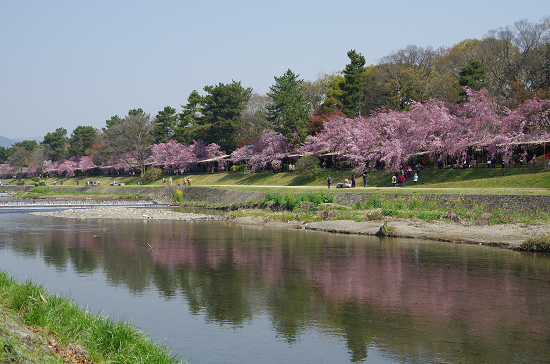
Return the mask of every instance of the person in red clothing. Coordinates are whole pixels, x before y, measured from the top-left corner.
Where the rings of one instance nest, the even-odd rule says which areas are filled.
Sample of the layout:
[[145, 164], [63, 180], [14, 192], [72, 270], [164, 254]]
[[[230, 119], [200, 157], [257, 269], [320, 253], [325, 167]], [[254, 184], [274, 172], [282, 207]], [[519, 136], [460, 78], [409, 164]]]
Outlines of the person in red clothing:
[[405, 181], [405, 177], [404, 174], [401, 174], [400, 178], [399, 176], [399, 181], [401, 185], [402, 186], [403, 186]]

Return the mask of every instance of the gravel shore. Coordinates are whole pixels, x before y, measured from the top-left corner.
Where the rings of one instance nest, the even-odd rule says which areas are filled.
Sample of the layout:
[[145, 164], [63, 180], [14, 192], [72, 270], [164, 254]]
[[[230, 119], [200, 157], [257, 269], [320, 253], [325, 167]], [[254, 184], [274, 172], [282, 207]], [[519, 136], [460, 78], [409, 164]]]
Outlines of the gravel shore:
[[93, 208], [91, 209], [73, 209], [57, 211], [34, 212], [30, 214], [68, 218], [88, 219], [92, 218], [130, 220], [178, 220], [183, 221], [224, 220], [228, 223], [248, 225], [259, 225], [270, 228], [308, 229], [336, 233], [352, 234], [375, 235], [380, 231], [381, 226], [385, 224], [392, 230], [389, 235], [393, 237], [422, 239], [470, 244], [479, 244], [511, 248], [519, 245], [530, 238], [545, 235], [550, 235], [550, 224], [532, 224], [470, 225], [445, 221], [429, 221], [406, 219], [395, 219], [389, 218], [383, 221], [375, 221], [359, 222], [348, 220], [326, 221], [307, 223], [294, 222], [266, 221], [262, 219], [248, 216], [226, 220], [223, 216], [215, 215], [175, 212], [167, 209], [133, 208]]
[[125, 208], [113, 207], [111, 208], [100, 208], [78, 209], [72, 209], [55, 211], [33, 212], [29, 214], [44, 216], [48, 216], [66, 218], [91, 219], [103, 219], [126, 220], [168, 220], [191, 221], [216, 220], [224, 220], [222, 216], [202, 214], [175, 212], [167, 209], [135, 208]]

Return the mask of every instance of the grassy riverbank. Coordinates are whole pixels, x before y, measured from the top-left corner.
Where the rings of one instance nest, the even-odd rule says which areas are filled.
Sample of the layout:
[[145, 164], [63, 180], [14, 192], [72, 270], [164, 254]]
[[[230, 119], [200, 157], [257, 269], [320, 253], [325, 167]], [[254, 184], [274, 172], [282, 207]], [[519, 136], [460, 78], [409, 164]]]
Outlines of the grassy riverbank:
[[[423, 193], [469, 193], [492, 194], [550, 194], [550, 168], [531, 166], [510, 168], [484, 168], [480, 167], [467, 169], [431, 169], [421, 170], [417, 184], [412, 183], [412, 178], [408, 178], [403, 187], [398, 188], [404, 191], [415, 191]], [[195, 186], [224, 186], [224, 188], [243, 189], [273, 190], [273, 188], [319, 190], [326, 189], [326, 178], [330, 174], [333, 188], [346, 178], [350, 179], [354, 172], [350, 169], [336, 172], [329, 171], [318, 173], [314, 178], [306, 179], [294, 172], [273, 173], [269, 172], [253, 173], [240, 172], [236, 173], [223, 172], [211, 174], [185, 174], [191, 177]], [[83, 187], [86, 181], [100, 182], [100, 186], [108, 186], [113, 180], [128, 186], [136, 186], [138, 182], [138, 177], [99, 177], [58, 178], [48, 178], [43, 180], [49, 185], [61, 186], [61, 180], [64, 187]], [[391, 174], [384, 171], [368, 171], [368, 188], [364, 190], [361, 176], [357, 174], [357, 189], [339, 189], [338, 192], [350, 192], [360, 190], [366, 192], [375, 192], [379, 189], [384, 189], [391, 186]], [[174, 186], [182, 182], [182, 176], [165, 175], [145, 185], [150, 186], [163, 186], [162, 178], [168, 179], [172, 176]], [[23, 181], [27, 185], [34, 185], [34, 181], [28, 179]], [[3, 183], [16, 184], [16, 180], [4, 180]], [[168, 181], [164, 185], [171, 185]]]
[[167, 348], [150, 340], [147, 335], [128, 322], [116, 320], [88, 312], [80, 307], [69, 298], [46, 293], [45, 288], [39, 283], [29, 282], [19, 283], [0, 270], [0, 363], [7, 363], [157, 363], [181, 363], [180, 358], [170, 355]]

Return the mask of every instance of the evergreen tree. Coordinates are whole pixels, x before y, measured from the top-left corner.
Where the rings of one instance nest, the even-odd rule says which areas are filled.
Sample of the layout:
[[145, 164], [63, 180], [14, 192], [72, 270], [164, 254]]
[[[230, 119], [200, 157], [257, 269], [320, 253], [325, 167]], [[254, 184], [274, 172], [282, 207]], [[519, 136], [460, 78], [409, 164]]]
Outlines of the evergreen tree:
[[[460, 86], [464, 87], [468, 87], [473, 90], [478, 91], [488, 85], [486, 74], [482, 62], [477, 60], [472, 59], [467, 66], [463, 67], [459, 73], [459, 82]], [[459, 95], [463, 98], [458, 102], [465, 102], [467, 96], [465, 91], [462, 91]]]
[[203, 100], [202, 96], [194, 89], [188, 97], [186, 105], [181, 105], [182, 111], [179, 115], [179, 122], [175, 128], [174, 135], [175, 133], [174, 139], [181, 143], [188, 145], [190, 144], [196, 139], [197, 121], [201, 115], [200, 111]]
[[63, 128], [58, 128], [52, 133], [48, 132], [43, 139], [42, 144], [47, 148], [53, 162], [54, 161], [59, 161], [64, 158], [65, 153], [67, 145], [67, 130]]
[[124, 119], [122, 119], [117, 115], [115, 115], [110, 118], [111, 119], [106, 120], [106, 125], [103, 129], [102, 127], [103, 132], [106, 132], [109, 128], [117, 123], [122, 121]]
[[302, 87], [302, 82], [289, 68], [282, 77], [275, 77], [276, 83], [270, 87], [270, 91], [266, 94], [272, 98], [272, 103], [266, 106], [267, 110], [267, 118], [275, 125], [282, 126], [281, 134], [289, 140], [291, 144], [297, 145], [305, 140], [308, 130], [310, 103], [306, 96]]
[[158, 112], [153, 122], [153, 126], [152, 131], [153, 141], [155, 144], [160, 143], [173, 138], [176, 124], [178, 117], [175, 109], [169, 106], [165, 106], [163, 110]]
[[340, 89], [342, 90], [341, 101], [343, 108], [343, 112], [350, 117], [361, 115], [361, 110], [364, 104], [363, 97], [366, 82], [365, 73], [365, 58], [354, 50], [350, 50], [347, 54], [351, 62], [344, 68], [344, 82], [340, 83]]
[[84, 156], [88, 154], [96, 140], [97, 136], [97, 130], [90, 126], [77, 126], [73, 131], [68, 141], [69, 143], [69, 147], [68, 151], [70, 156]]
[[229, 84], [218, 83], [218, 85], [203, 87], [207, 94], [201, 98], [200, 116], [196, 117], [196, 124], [198, 125], [197, 136], [207, 145], [213, 143], [220, 145], [222, 151], [229, 153], [235, 149], [235, 141], [239, 127], [241, 114], [244, 110], [252, 94], [252, 88], [243, 88], [240, 82], [233, 81]]

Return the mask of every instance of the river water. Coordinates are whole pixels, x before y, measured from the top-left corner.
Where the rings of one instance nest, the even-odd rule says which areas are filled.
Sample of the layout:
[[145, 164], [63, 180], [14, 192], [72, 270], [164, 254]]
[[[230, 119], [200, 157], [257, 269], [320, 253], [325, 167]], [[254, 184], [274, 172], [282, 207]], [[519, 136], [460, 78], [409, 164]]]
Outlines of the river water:
[[44, 284], [51, 293], [69, 295], [78, 303], [91, 311], [132, 322], [191, 363], [550, 363], [550, 255], [517, 252], [480, 246], [467, 246], [408, 239], [393, 239], [235, 225], [219, 222], [71, 220], [36, 216], [17, 211], [2, 211], [0, 215], [0, 268], [19, 280], [30, 279]]

